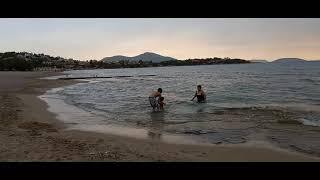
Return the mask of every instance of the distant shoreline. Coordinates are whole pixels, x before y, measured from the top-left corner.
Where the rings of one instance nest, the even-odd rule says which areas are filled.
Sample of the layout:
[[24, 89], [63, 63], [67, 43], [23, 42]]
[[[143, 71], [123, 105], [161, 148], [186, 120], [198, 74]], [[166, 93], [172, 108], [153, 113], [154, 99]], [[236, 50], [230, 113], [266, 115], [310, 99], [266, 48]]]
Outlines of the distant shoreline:
[[160, 65], [153, 66], [133, 67], [122, 67], [98, 68], [82, 68], [66, 69], [48, 68], [41, 70], [0, 70], [0, 72], [37, 72], [60, 72], [76, 70], [90, 70], [107, 69], [126, 69], [141, 68], [145, 68], [162, 67], [167, 67], [192, 66], [198, 66], [215, 65], [227, 65], [244, 64], [262, 64], [264, 63], [256, 62], [253, 62], [249, 63], [229, 63], [221, 64], [205, 64], [187, 65], [164, 65], [166, 66]]
[[[91, 60], [83, 61], [70, 59], [66, 59], [61, 57], [53, 57], [48, 55], [23, 52], [6, 52], [4, 53], [0, 53], [0, 71], [16, 70], [21, 71], [39, 71], [46, 70], [55, 71], [71, 69], [75, 70], [84, 69], [105, 69], [128, 68], [155, 67], [170, 66], [180, 66], [199, 65], [222, 64], [238, 64], [251, 63], [250, 61], [242, 59], [234, 58], [235, 59], [227, 58], [220, 58], [216, 57], [212, 58], [198, 58], [182, 60], [178, 60], [173, 58], [167, 57], [162, 56], [154, 53], [145, 53], [138, 56], [134, 59], [130, 59], [130, 57], [118, 56], [112, 57], [106, 60]], [[117, 57], [116, 61], [112, 60]]]

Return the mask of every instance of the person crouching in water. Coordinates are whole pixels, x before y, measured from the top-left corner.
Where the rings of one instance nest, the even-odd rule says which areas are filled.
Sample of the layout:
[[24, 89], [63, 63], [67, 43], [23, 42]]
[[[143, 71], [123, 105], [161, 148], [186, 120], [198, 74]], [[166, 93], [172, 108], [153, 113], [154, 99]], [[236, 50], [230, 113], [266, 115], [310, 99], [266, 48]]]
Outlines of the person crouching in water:
[[197, 98], [198, 103], [205, 102], [206, 100], [206, 96], [205, 92], [201, 89], [201, 85], [198, 85], [197, 88], [197, 90], [194, 96], [191, 101], [193, 101], [196, 96]]
[[159, 108], [159, 104], [156, 98], [158, 97], [159, 98], [161, 97], [162, 89], [163, 88], [158, 88], [157, 92], [153, 92], [149, 97], [149, 100], [150, 104], [154, 111], [155, 111], [156, 107], [157, 109]]

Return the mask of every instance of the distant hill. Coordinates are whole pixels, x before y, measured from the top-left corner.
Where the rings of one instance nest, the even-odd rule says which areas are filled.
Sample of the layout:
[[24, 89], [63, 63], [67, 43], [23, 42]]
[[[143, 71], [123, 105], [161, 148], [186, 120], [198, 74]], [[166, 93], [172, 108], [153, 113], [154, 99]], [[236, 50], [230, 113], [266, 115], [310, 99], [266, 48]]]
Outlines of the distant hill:
[[117, 56], [107, 57], [103, 59], [102, 60], [102, 61], [117, 62], [123, 60], [130, 60], [130, 57], [128, 57], [119, 55]]
[[135, 61], [137, 62], [141, 60], [141, 61], [146, 62], [152, 61], [154, 63], [158, 63], [166, 61], [175, 60], [176, 60], [175, 58], [163, 56], [155, 53], [149, 52], [147, 52], [133, 57], [121, 56], [120, 55], [118, 56], [106, 57], [101, 60], [101, 61], [106, 62], [118, 62], [122, 60], [127, 60], [131, 62]]
[[[48, 55], [42, 54], [38, 54], [26, 52], [0, 52], [0, 71], [51, 71], [70, 70], [93, 69], [103, 69], [126, 68], [134, 68], [151, 67], [174, 66], [182, 66], [205, 65], [228, 64], [240, 64], [251, 63], [251, 62], [243, 59], [233, 58], [220, 58], [216, 57], [212, 58], [198, 58], [182, 60], [178, 60], [170, 57], [161, 56], [161, 55], [149, 52], [144, 53], [140, 55], [132, 57], [118, 56], [108, 57], [101, 60], [88, 60], [84, 61], [76, 60], [69, 58], [67, 59], [59, 56], [55, 57]], [[120, 63], [103, 63], [106, 62], [111, 62], [113, 61], [117, 61]]]
[[280, 58], [282, 59], [278, 59], [271, 62], [274, 63], [298, 63], [309, 62], [303, 59], [297, 58]]
[[266, 60], [250, 60], [250, 62], [257, 63], [268, 63], [268, 61]]

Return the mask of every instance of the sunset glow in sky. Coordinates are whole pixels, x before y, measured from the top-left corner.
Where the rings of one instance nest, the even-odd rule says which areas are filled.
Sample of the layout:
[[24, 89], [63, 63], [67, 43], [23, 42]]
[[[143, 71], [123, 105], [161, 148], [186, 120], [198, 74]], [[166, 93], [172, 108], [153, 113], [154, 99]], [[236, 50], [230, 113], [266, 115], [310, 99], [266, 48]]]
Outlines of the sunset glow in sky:
[[251, 59], [261, 59], [272, 60], [285, 57], [292, 57], [303, 58], [309, 60], [320, 60], [320, 19], [210, 19], [136, 19], [132, 18], [124, 19], [49, 19], [45, 18], [41, 19], [6, 19], [2, 18], [0, 21], [0, 52], [13, 51], [23, 51], [48, 54], [50, 55], [83, 60], [94, 59], [100, 60], [104, 57], [118, 55], [134, 56], [146, 52], [154, 52], [162, 55], [169, 56], [179, 59], [215, 57], [225, 57]]

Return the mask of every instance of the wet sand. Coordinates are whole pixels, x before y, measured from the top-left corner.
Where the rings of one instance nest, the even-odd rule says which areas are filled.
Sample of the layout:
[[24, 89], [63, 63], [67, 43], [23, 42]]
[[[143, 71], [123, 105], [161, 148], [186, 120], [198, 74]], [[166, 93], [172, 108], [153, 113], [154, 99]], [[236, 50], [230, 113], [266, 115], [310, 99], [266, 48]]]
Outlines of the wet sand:
[[0, 72], [0, 160], [3, 161], [319, 161], [319, 158], [310, 156], [300, 153], [292, 152], [271, 147], [266, 147], [254, 145], [187, 145], [169, 144], [157, 141], [131, 138], [108, 134], [70, 130], [65, 130], [65, 125], [60, 121], [56, 119], [56, 115], [47, 111], [48, 105], [37, 97], [49, 89], [75, 83], [75, 81], [67, 80], [46, 80], [38, 78], [59, 74], [51, 72]]

